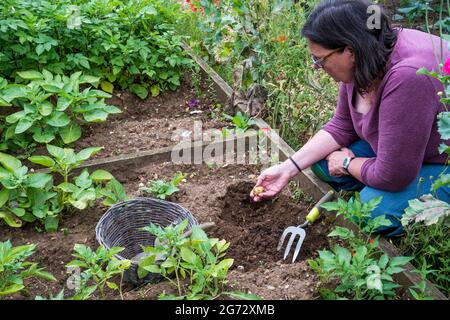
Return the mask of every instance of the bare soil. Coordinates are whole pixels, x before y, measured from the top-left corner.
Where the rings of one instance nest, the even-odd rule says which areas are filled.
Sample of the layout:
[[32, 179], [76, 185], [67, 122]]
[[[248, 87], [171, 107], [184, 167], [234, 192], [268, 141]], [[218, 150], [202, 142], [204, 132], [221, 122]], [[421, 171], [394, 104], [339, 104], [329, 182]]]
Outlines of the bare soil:
[[[81, 139], [75, 142], [73, 146], [76, 150], [96, 146], [105, 148], [93, 158], [102, 158], [171, 146], [188, 137], [193, 138], [194, 121], [202, 121], [202, 130], [224, 127], [225, 123], [213, 118], [212, 115], [217, 108], [217, 103], [214, 90], [210, 87], [207, 79], [202, 79], [198, 86], [194, 86], [190, 76], [186, 76], [180, 87], [175, 91], [167, 91], [156, 97], [149, 97], [143, 100], [128, 91], [116, 91], [111, 99], [107, 99], [107, 103], [122, 109], [122, 114], [110, 115], [106, 122], [88, 125], [83, 127], [83, 135]], [[189, 106], [189, 101], [198, 100], [195, 106]]]
[[[311, 205], [294, 202], [290, 189], [286, 189], [280, 196], [273, 200], [260, 203], [251, 203], [248, 196], [261, 169], [259, 165], [230, 165], [223, 167], [211, 168], [205, 165], [177, 165], [167, 162], [127, 171], [119, 170], [111, 172], [124, 184], [130, 198], [138, 196], [146, 196], [139, 189], [140, 182], [146, 184], [150, 179], [171, 178], [178, 170], [186, 174], [186, 181], [180, 185], [181, 191], [169, 199], [189, 209], [200, 223], [214, 221], [218, 227], [209, 233], [209, 237], [219, 237], [231, 242], [228, 257], [234, 258], [234, 264], [229, 275], [229, 282], [227, 290], [237, 290], [258, 295], [266, 299], [315, 299], [319, 297], [316, 287], [317, 279], [305, 261], [318, 255], [316, 250], [326, 248], [328, 244], [326, 236], [333, 223], [332, 216], [325, 216], [307, 230], [307, 236], [297, 262], [293, 264], [282, 259], [281, 253], [276, 251], [276, 246], [284, 228], [291, 225], [297, 225], [303, 221]], [[32, 260], [55, 275], [58, 281], [53, 283], [37, 280], [27, 280], [26, 284], [29, 291], [28, 298], [32, 299], [37, 295], [48, 296], [50, 292], [55, 294], [65, 287], [70, 274], [66, 273], [65, 264], [72, 260], [71, 253], [75, 243], [82, 243], [96, 248], [98, 244], [95, 238], [95, 226], [107, 209], [99, 205], [91, 209], [66, 215], [62, 222], [60, 231], [53, 233], [38, 233], [31, 224], [21, 229], [11, 229], [5, 226], [0, 226], [0, 242], [10, 239], [14, 246], [35, 242], [38, 246]], [[124, 286], [124, 299], [156, 299], [161, 292], [174, 293], [173, 288], [166, 282], [150, 284], [137, 288], [128, 285]], [[107, 292], [106, 299], [120, 299], [119, 294], [115, 292]], [[66, 288], [64, 292], [68, 295], [73, 292]], [[17, 295], [14, 299], [23, 299], [23, 296]], [[100, 298], [97, 294], [93, 299]]]

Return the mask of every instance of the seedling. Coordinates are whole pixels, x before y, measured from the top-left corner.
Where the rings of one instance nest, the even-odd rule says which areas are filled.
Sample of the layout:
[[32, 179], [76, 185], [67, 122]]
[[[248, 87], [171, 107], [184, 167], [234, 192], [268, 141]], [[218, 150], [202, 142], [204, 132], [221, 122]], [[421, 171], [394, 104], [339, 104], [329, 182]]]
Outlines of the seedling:
[[37, 263], [26, 261], [34, 252], [36, 247], [34, 244], [14, 247], [11, 244], [9, 240], [5, 242], [0, 242], [0, 300], [2, 296], [12, 295], [25, 289], [24, 282], [25, 279], [36, 277], [49, 281], [56, 281], [55, 277], [49, 273], [44, 271], [44, 268], [39, 268]]
[[[131, 260], [120, 260], [113, 256], [124, 250], [124, 248], [114, 247], [110, 249], [100, 246], [94, 251], [85, 245], [79, 244], [75, 244], [74, 249], [75, 253], [72, 255], [78, 259], [69, 262], [65, 267], [77, 267], [82, 269], [80, 286], [76, 289], [76, 293], [72, 300], [85, 300], [99, 288], [102, 297], [104, 297], [104, 292], [105, 286], [109, 287], [110, 289], [119, 291], [122, 298], [122, 284], [123, 274], [131, 265]], [[121, 275], [121, 280], [119, 285], [110, 281], [116, 275]]]
[[165, 180], [154, 180], [149, 182], [149, 186], [141, 188], [140, 189], [151, 194], [157, 198], [161, 199], [165, 199], [169, 196], [179, 191], [178, 185], [182, 182], [185, 176], [182, 172], [177, 172], [173, 179], [168, 182]]
[[[159, 299], [213, 299], [223, 294], [244, 299], [258, 299], [259, 297], [239, 292], [223, 292], [223, 287], [227, 282], [228, 269], [233, 265], [233, 259], [224, 258], [230, 243], [216, 238], [209, 238], [203, 230], [197, 226], [192, 226], [192, 234], [188, 237], [183, 237], [183, 233], [189, 223], [186, 219], [176, 226], [170, 225], [164, 228], [152, 224], [142, 229], [157, 237], [156, 246], [143, 248], [146, 255], [139, 261], [138, 272], [139, 277], [143, 278], [150, 272], [159, 274], [177, 289], [178, 296], [161, 294]], [[189, 279], [189, 284], [182, 280]]]
[[247, 115], [242, 113], [240, 112], [241, 111], [237, 112], [235, 116], [232, 117], [232, 116], [225, 114], [224, 115], [225, 118], [231, 121], [234, 125], [237, 133], [240, 132], [244, 132], [248, 130], [251, 126], [256, 124], [255, 120], [251, 118]]

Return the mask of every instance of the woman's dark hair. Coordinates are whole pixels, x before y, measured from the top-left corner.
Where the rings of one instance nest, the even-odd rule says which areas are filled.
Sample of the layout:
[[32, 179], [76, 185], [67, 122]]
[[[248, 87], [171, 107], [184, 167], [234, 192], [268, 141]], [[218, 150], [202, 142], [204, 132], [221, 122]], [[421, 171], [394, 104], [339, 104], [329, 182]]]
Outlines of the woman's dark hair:
[[385, 67], [391, 51], [397, 40], [397, 30], [393, 29], [387, 16], [380, 7], [378, 12], [374, 13], [378, 16], [373, 16], [374, 12], [370, 10], [369, 6], [374, 5], [370, 2], [365, 0], [324, 0], [311, 13], [301, 31], [301, 35], [327, 49], [333, 49], [344, 48], [348, 46], [354, 49], [355, 55], [355, 62], [354, 81], [355, 89], [360, 93], [365, 93], [385, 74]]

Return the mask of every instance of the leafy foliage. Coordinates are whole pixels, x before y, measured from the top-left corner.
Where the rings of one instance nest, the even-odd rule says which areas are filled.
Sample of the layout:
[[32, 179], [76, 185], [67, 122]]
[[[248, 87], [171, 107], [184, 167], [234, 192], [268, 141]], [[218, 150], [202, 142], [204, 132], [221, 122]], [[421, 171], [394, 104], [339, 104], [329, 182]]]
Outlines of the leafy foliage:
[[50, 0], [46, 1], [20, 0], [8, 0], [0, 2], [0, 37], [3, 49], [0, 55], [0, 75], [10, 78], [14, 77], [17, 70], [31, 70], [43, 66], [52, 73], [63, 74], [81, 71], [100, 78], [102, 90], [112, 93], [116, 83], [122, 88], [128, 88], [142, 98], [146, 97], [150, 90], [155, 96], [163, 89], [174, 89], [180, 85], [180, 78], [183, 68], [191, 63], [184, 55], [180, 46], [181, 38], [174, 33], [179, 5], [163, 0], [130, 0], [114, 1], [92, 0]]
[[[145, 255], [139, 262], [138, 271], [139, 277], [145, 277], [149, 272], [159, 274], [171, 283], [178, 291], [178, 296], [161, 294], [159, 299], [186, 299], [190, 300], [207, 299], [213, 299], [223, 294], [246, 299], [255, 299], [259, 297], [237, 292], [223, 292], [222, 288], [227, 282], [227, 273], [233, 263], [233, 259], [224, 258], [230, 243], [214, 238], [210, 239], [202, 229], [194, 225], [191, 237], [184, 237], [183, 233], [189, 223], [186, 219], [176, 226], [169, 225], [165, 229], [153, 224], [142, 229], [156, 236], [155, 245], [143, 248]], [[189, 284], [185, 285], [182, 280], [189, 278]]]
[[37, 263], [26, 261], [34, 253], [36, 246], [33, 244], [13, 247], [9, 240], [5, 242], [0, 242], [0, 297], [14, 294], [23, 290], [25, 290], [24, 281], [26, 279], [34, 277], [41, 278], [48, 281], [56, 281], [55, 277], [49, 273], [44, 271], [44, 269], [38, 267]]
[[109, 206], [119, 201], [125, 200], [126, 195], [122, 185], [107, 171], [99, 169], [90, 174], [85, 168], [79, 176], [74, 177], [72, 183], [69, 179], [72, 170], [78, 167], [93, 154], [98, 152], [103, 148], [88, 148], [75, 153], [73, 149], [61, 148], [51, 145], [47, 145], [47, 149], [53, 157], [45, 156], [33, 156], [28, 159], [32, 162], [48, 167], [52, 173], [60, 174], [64, 181], [58, 185], [53, 185], [53, 174], [41, 173], [28, 173], [28, 168], [22, 165], [21, 161], [7, 154], [0, 153], [0, 182], [3, 187], [0, 191], [0, 216], [10, 227], [21, 227], [24, 222], [33, 222], [37, 220], [43, 223], [47, 231], [53, 231], [57, 230], [61, 212], [65, 209], [75, 208], [81, 210], [86, 208], [98, 199], [103, 198], [103, 204]]
[[120, 274], [123, 278], [123, 272], [131, 266], [131, 260], [120, 260], [114, 256], [124, 250], [124, 248], [114, 247], [110, 249], [100, 246], [94, 251], [85, 245], [79, 244], [75, 244], [74, 249], [75, 253], [72, 255], [78, 259], [73, 260], [66, 265], [68, 267], [77, 267], [83, 270], [80, 276], [80, 282], [75, 295], [70, 299], [75, 300], [87, 300], [96, 290], [100, 290], [101, 296], [104, 297], [104, 292], [105, 286], [113, 290], [117, 290], [122, 295], [121, 285], [122, 281], [122, 278], [119, 286], [110, 280], [115, 276]]
[[239, 111], [235, 114], [237, 115], [232, 116], [225, 114], [224, 115], [225, 118], [229, 120], [234, 124], [236, 133], [243, 132], [247, 131], [251, 126], [256, 124], [255, 120], [251, 118], [246, 114]]
[[[321, 206], [328, 210], [336, 210], [338, 215], [342, 215], [348, 220], [357, 224], [362, 232], [356, 233], [345, 227], [336, 227], [327, 237], [337, 237], [346, 246], [336, 245], [330, 250], [320, 250], [318, 259], [307, 260], [312, 269], [319, 274], [323, 281], [327, 282], [339, 279], [339, 283], [333, 290], [323, 289], [321, 291], [324, 298], [339, 299], [376, 299], [395, 298], [396, 294], [394, 289], [401, 287], [394, 280], [392, 276], [403, 271], [402, 266], [413, 258], [407, 257], [394, 257], [390, 258], [378, 248], [378, 237], [372, 238], [371, 236], [378, 228], [390, 225], [390, 221], [383, 216], [370, 220], [371, 212], [380, 202], [382, 198], [377, 198], [367, 203], [361, 203], [358, 192], [355, 197], [347, 201], [340, 199], [336, 202], [329, 202]], [[363, 232], [368, 235], [366, 240]]]
[[164, 199], [169, 196], [179, 191], [178, 185], [180, 184], [185, 177], [184, 173], [177, 172], [171, 181], [161, 180], [154, 180], [149, 182], [149, 186], [140, 189], [151, 194], [157, 198]]
[[72, 143], [81, 137], [81, 124], [92, 122], [101, 122], [106, 120], [108, 115], [120, 113], [120, 109], [106, 104], [104, 99], [112, 96], [100, 90], [92, 90], [89, 86], [81, 91], [79, 85], [98, 83], [99, 78], [84, 75], [80, 72], [75, 73], [68, 77], [53, 74], [44, 69], [41, 73], [35, 70], [31, 70], [23, 72], [18, 72], [18, 76], [28, 83], [20, 84], [16, 83], [8, 84], [6, 79], [0, 78], [0, 101], [6, 106], [13, 106], [21, 109], [5, 117], [2, 149], [17, 148], [31, 142], [42, 144], [54, 141], [64, 144]]

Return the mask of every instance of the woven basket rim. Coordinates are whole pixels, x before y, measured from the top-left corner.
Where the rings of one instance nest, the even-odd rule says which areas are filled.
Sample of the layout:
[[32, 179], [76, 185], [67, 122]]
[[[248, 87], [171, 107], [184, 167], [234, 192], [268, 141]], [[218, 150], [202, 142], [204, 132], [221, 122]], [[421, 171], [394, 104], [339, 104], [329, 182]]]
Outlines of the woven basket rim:
[[[97, 242], [108, 250], [112, 249], [104, 240], [104, 239], [100, 234], [101, 227], [105, 220], [110, 216], [114, 209], [127, 203], [140, 201], [144, 202], [154, 202], [162, 204], [176, 207], [181, 211], [183, 211], [190, 216], [189, 218], [192, 222], [193, 225], [197, 225], [198, 221], [190, 211], [182, 206], [180, 204], [165, 200], [151, 197], [144, 197], [140, 196], [132, 199], [125, 200], [117, 203], [110, 207], [102, 216], [99, 220], [95, 228], [96, 238]], [[124, 260], [128, 258], [126, 258], [120, 255], [120, 253], [113, 256], [120, 260]], [[127, 260], [131, 260], [132, 265], [137, 266], [139, 261], [134, 261], [130, 259]]]

